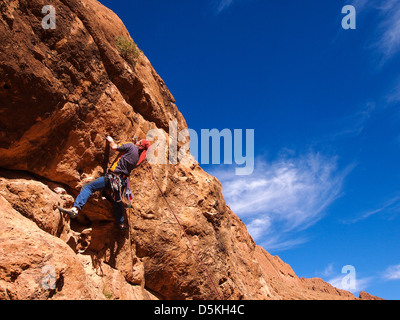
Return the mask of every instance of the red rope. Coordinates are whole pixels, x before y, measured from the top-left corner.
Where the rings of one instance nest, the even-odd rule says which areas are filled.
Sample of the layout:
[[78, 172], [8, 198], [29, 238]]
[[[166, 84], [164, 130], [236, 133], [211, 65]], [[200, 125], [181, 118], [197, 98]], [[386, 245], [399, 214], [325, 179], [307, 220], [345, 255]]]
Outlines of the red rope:
[[160, 187], [151, 169], [150, 165], [146, 162], [147, 164], [148, 169], [151, 174], [153, 179], [159, 190], [169, 209], [171, 211], [179, 225], [188, 241], [189, 242], [193, 252], [194, 252], [196, 256], [198, 261], [201, 265], [208, 277], [211, 283], [216, 294], [220, 300], [222, 300], [221, 296], [218, 291], [207, 269], [203, 263], [192, 242], [185, 231], [184, 228], [178, 218], [174, 211], [171, 207]]

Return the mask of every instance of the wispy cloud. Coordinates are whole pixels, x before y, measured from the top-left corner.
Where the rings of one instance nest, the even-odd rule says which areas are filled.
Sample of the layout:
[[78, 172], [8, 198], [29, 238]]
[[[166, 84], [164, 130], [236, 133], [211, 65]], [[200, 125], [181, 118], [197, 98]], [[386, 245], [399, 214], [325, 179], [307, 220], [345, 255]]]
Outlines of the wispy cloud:
[[[366, 9], [378, 11], [378, 21], [374, 36], [370, 42], [370, 47], [374, 49], [375, 53], [380, 57], [379, 66], [383, 65], [397, 54], [400, 52], [400, 2], [396, 0], [384, 0], [377, 5], [372, 3]], [[363, 7], [368, 6], [364, 3]]]
[[333, 140], [352, 137], [356, 137], [360, 135], [363, 131], [368, 122], [372, 115], [372, 114], [376, 108], [376, 104], [373, 102], [369, 102], [364, 105], [357, 111], [342, 118], [335, 123], [337, 127], [334, 132], [329, 135], [327, 139], [329, 140]]
[[367, 289], [375, 278], [373, 277], [359, 277], [358, 272], [357, 274], [356, 269], [354, 266], [354, 283], [349, 283], [348, 279], [347, 279], [349, 275], [347, 270], [340, 269], [340, 271], [334, 267], [334, 263], [330, 263], [322, 272], [318, 272], [317, 275], [322, 278], [336, 288], [346, 290], [356, 294]]
[[352, 292], [353, 294], [357, 293], [361, 291], [365, 291], [368, 287], [373, 279], [372, 277], [356, 278], [355, 281], [355, 287], [349, 287], [346, 282], [347, 281], [343, 281], [346, 274], [339, 274], [334, 277], [327, 280], [328, 284], [329, 283], [336, 288], [346, 290]]
[[389, 93], [386, 98], [388, 103], [396, 103], [400, 102], [400, 78], [399, 80], [398, 78], [397, 83], [394, 87]]
[[341, 272], [334, 265], [334, 263], [330, 263], [322, 272], [317, 272], [316, 275], [322, 278], [327, 282], [339, 289], [347, 290], [355, 294], [361, 291], [365, 291], [375, 283], [380, 283], [383, 281], [393, 281], [400, 280], [400, 264], [390, 266], [382, 272], [376, 272], [371, 275], [367, 275], [360, 276], [358, 271], [356, 267], [354, 267], [354, 287], [349, 285], [347, 269], [345, 272]]
[[385, 62], [396, 54], [400, 51], [400, 3], [397, 1], [387, 1], [385, 7], [382, 7], [382, 12], [383, 20], [380, 25], [379, 29], [381, 36], [376, 42], [376, 46], [381, 52], [383, 56], [382, 58], [382, 62]]
[[[377, 61], [377, 66], [381, 67], [393, 57], [400, 52], [400, 4], [398, 0], [383, 0], [379, 1], [359, 0], [353, 0], [350, 4], [354, 6], [357, 12], [357, 29], [361, 24], [364, 30], [370, 30], [368, 37], [368, 40], [366, 40], [365, 47], [372, 52]], [[334, 40], [335, 41], [338, 37], [340, 33], [338, 33]]]
[[354, 0], [352, 4], [356, 9], [358, 13], [359, 12], [363, 10], [366, 7], [368, 0]]
[[379, 214], [388, 214], [391, 216], [400, 212], [400, 194], [398, 194], [385, 201], [375, 208], [371, 209], [359, 214], [354, 218], [343, 221], [343, 223], [349, 224], [351, 223], [355, 223], [366, 219], [374, 215]]
[[226, 9], [232, 4], [234, 0], [218, 0], [217, 3], [217, 8], [216, 6], [217, 13], [219, 13]]
[[251, 221], [247, 226], [248, 231], [253, 237], [257, 239], [262, 237], [270, 228], [272, 223], [270, 216], [266, 216], [262, 218], [256, 218], [252, 220]]
[[323, 217], [327, 209], [341, 194], [343, 181], [349, 170], [339, 171], [337, 167], [336, 158], [310, 152], [306, 155], [300, 156], [283, 157], [273, 162], [269, 162], [261, 158], [256, 159], [254, 174], [247, 176], [236, 176], [233, 170], [228, 169], [217, 169], [209, 173], [219, 178], [223, 186], [223, 193], [227, 203], [235, 213], [244, 220], [248, 227], [249, 232], [257, 242], [269, 250], [273, 249], [278, 250], [286, 249], [308, 241], [304, 236], [299, 236], [298, 232], [304, 230], [314, 224]]
[[389, 266], [385, 271], [383, 274], [383, 278], [386, 280], [400, 280], [400, 264], [397, 265]]

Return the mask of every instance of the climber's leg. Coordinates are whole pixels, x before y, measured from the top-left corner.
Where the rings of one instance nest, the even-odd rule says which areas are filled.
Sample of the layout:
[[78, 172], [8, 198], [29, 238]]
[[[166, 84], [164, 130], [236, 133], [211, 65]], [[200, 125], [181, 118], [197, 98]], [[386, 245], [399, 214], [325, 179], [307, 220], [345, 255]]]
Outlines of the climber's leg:
[[96, 191], [102, 190], [106, 187], [107, 183], [106, 179], [105, 177], [101, 177], [84, 186], [80, 193], [76, 199], [74, 205], [71, 209], [66, 209], [59, 207], [57, 208], [62, 212], [67, 214], [72, 218], [76, 218], [79, 212], [83, 207], [86, 203], [91, 195]]
[[124, 223], [124, 208], [123, 203], [122, 201], [118, 202], [114, 201], [112, 203], [114, 210], [114, 214], [116, 222], [118, 226], [121, 230], [125, 229], [126, 227]]
[[84, 186], [84, 187], [76, 199], [74, 205], [74, 207], [78, 209], [79, 210], [81, 210], [88, 200], [93, 193], [93, 192], [98, 191], [105, 189], [107, 182], [105, 177], [101, 177], [99, 178]]

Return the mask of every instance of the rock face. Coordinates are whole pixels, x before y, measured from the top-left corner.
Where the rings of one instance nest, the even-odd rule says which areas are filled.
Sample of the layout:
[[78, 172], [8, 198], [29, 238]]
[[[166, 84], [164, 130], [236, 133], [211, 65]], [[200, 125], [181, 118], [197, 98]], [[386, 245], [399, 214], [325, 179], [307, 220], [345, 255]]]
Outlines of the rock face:
[[[121, 232], [115, 227], [111, 206], [100, 194], [95, 194], [81, 212], [76, 222], [58, 213], [57, 206], [70, 206], [84, 184], [102, 174], [112, 158], [103, 138], [109, 133], [118, 141], [132, 141], [134, 137], [145, 138], [150, 129], [160, 129], [168, 137], [170, 121], [176, 121], [178, 131], [187, 128], [185, 120], [175, 105], [175, 100], [142, 51], [134, 65], [123, 58], [114, 40], [120, 36], [131, 39], [119, 17], [95, 0], [52, 0], [56, 13], [56, 29], [42, 28], [44, 0], [3, 0], [0, 6], [0, 134], [0, 173], [0, 299], [214, 299], [219, 298], [153, 181], [145, 163], [132, 172], [130, 182], [134, 196], [131, 209], [125, 209], [129, 229]], [[290, 266], [255, 244], [241, 220], [225, 205], [219, 181], [205, 172], [197, 165], [186, 166], [179, 164], [152, 164], [152, 170], [164, 194], [194, 245], [223, 299], [357, 299], [349, 292], [337, 289], [319, 279], [299, 279]]]

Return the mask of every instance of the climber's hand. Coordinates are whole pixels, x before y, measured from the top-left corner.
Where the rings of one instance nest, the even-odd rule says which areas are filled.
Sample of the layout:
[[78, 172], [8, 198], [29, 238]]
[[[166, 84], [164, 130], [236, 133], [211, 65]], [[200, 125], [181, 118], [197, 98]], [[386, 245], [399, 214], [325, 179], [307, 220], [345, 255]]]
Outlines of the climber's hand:
[[116, 150], [118, 147], [117, 142], [116, 144], [111, 136], [107, 136], [106, 139], [108, 141], [111, 148], [111, 149]]

